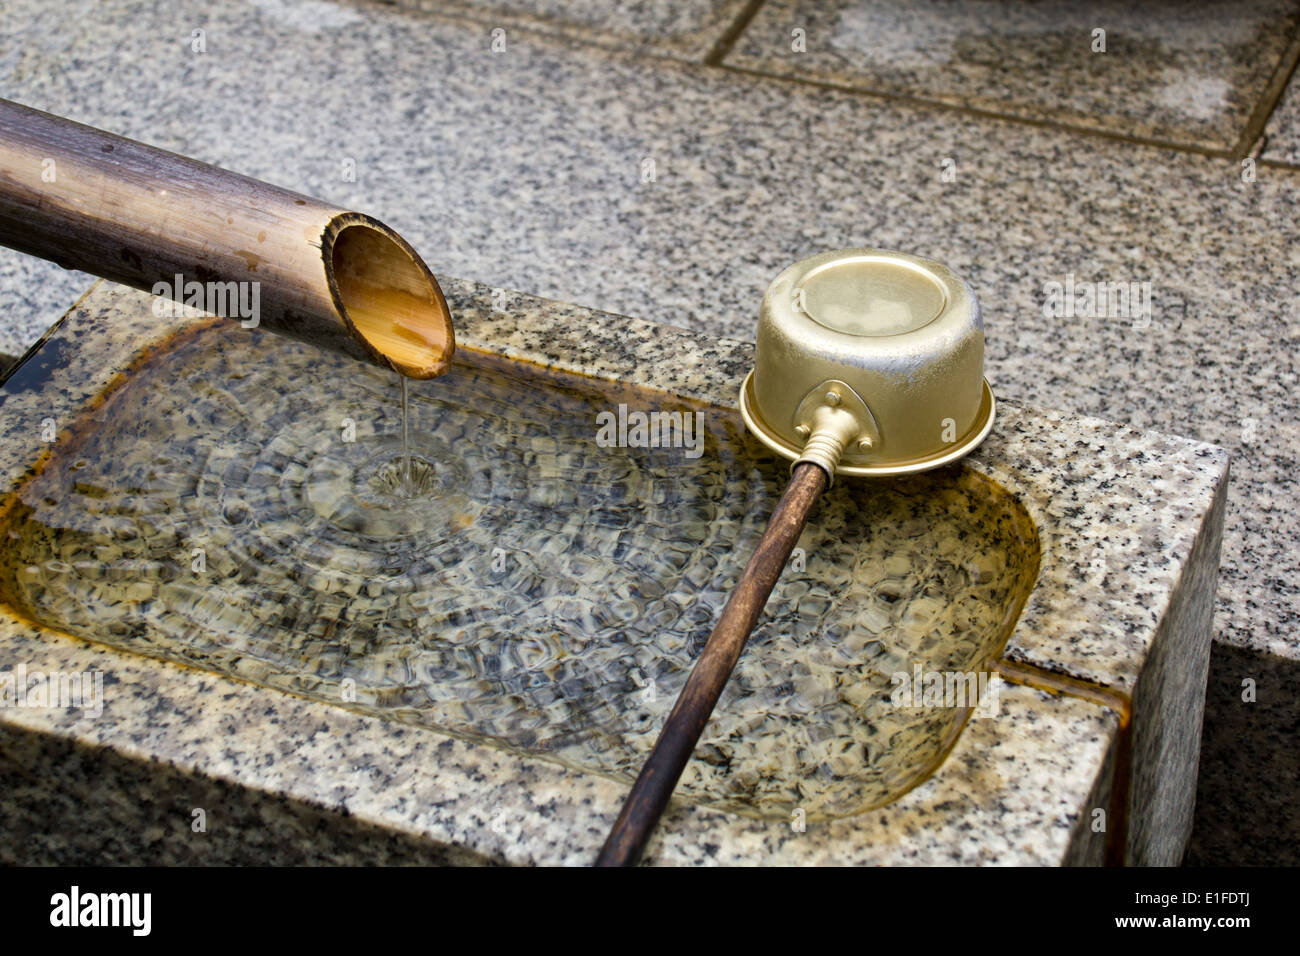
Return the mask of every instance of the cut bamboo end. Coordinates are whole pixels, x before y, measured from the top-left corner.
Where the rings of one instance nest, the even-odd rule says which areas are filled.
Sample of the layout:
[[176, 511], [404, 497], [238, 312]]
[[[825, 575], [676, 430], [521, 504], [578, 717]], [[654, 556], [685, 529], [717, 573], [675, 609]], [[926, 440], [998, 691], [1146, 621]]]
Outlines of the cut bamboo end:
[[412, 246], [376, 219], [223, 169], [0, 99], [0, 244], [177, 301], [191, 284], [203, 287], [193, 303], [187, 290], [184, 305], [232, 318], [228, 295], [249, 289], [251, 313], [236, 310], [241, 323], [300, 340], [416, 378], [431, 378], [446, 371], [455, 350], [451, 316], [437, 281]]
[[327, 229], [321, 246], [332, 297], [348, 328], [361, 343], [403, 375], [419, 379], [433, 378], [447, 371], [455, 348], [451, 315], [442, 292], [432, 272], [408, 243], [383, 223], [355, 212], [335, 217]]

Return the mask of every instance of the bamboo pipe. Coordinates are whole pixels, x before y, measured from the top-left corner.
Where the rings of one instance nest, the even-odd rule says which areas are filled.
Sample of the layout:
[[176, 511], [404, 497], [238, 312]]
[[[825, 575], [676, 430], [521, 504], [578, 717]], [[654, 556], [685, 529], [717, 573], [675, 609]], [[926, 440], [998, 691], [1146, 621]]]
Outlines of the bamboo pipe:
[[240, 315], [246, 322], [417, 378], [431, 378], [447, 370], [455, 346], [449, 310], [434, 276], [412, 247], [386, 225], [368, 216], [0, 98], [0, 244], [159, 295], [165, 285], [185, 297], [204, 289], [227, 295], [238, 289], [226, 283], [246, 283], [246, 301], [257, 302], [257, 316]]
[[829, 485], [828, 471], [809, 461], [796, 464], [792, 477], [767, 527], [698, 659], [596, 860], [596, 866], [634, 866], [662, 814], [763, 609], [819, 497]]

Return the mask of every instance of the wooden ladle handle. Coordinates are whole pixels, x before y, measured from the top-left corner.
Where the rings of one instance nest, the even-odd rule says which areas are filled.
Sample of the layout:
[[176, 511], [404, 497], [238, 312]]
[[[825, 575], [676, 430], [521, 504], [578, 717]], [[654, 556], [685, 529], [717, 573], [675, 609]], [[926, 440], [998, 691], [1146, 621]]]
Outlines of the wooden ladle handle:
[[597, 858], [596, 866], [631, 866], [637, 862], [671, 796], [682, 773], [800, 535], [815, 503], [829, 484], [828, 474], [818, 465], [799, 462], [768, 525], [698, 659]]

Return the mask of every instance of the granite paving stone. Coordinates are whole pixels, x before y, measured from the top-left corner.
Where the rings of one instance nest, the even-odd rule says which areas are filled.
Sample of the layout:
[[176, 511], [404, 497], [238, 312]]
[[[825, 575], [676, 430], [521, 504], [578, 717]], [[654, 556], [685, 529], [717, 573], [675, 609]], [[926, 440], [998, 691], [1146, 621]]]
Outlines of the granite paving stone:
[[947, 103], [1045, 122], [1219, 150], [1236, 145], [1300, 21], [1300, 9], [1285, 0], [1127, 2], [1119, 0], [1081, 4], [1062, 0], [968, 0], [959, 4], [941, 0], [767, 0], [726, 58], [728, 65], [833, 83], [866, 91]]

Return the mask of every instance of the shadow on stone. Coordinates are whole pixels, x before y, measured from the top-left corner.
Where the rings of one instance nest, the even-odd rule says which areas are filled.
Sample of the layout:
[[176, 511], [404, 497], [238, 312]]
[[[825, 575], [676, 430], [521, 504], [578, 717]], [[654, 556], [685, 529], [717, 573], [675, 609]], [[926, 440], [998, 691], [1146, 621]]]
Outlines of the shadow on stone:
[[[1300, 661], [1216, 643], [1213, 648], [1208, 683], [1194, 829], [1185, 861], [1188, 866], [1263, 865], [1300, 865], [1300, 808], [1295, 799], [1300, 780], [1300, 752], [1294, 744], [1300, 734]], [[1245, 701], [1247, 679], [1254, 682], [1254, 702]]]

